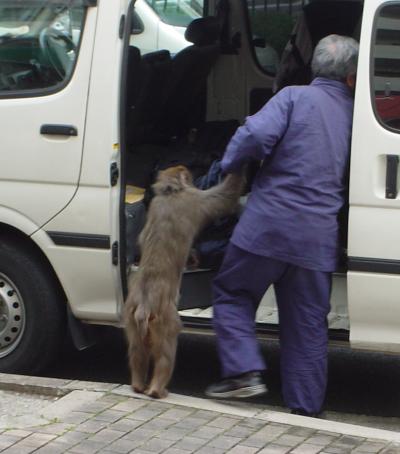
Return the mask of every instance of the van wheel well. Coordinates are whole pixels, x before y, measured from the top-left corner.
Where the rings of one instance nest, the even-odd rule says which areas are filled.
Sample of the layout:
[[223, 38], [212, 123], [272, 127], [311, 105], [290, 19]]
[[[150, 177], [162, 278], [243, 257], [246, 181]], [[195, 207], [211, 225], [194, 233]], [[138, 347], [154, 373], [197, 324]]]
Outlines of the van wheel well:
[[44, 267], [49, 271], [49, 276], [53, 281], [53, 283], [57, 286], [60, 293], [61, 298], [67, 305], [67, 298], [63, 288], [51, 264], [43, 252], [35, 242], [28, 236], [19, 230], [9, 225], [0, 222], [0, 238], [8, 239], [10, 241], [14, 241], [19, 245], [36, 260]]

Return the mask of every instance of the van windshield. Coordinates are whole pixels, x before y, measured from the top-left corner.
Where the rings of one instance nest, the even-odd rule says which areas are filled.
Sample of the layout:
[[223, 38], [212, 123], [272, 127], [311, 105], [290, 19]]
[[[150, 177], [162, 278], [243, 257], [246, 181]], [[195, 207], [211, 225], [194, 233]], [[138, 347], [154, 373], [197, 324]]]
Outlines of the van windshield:
[[146, 3], [153, 8], [162, 21], [170, 25], [176, 26], [187, 27], [192, 20], [203, 16], [204, 0], [146, 0]]

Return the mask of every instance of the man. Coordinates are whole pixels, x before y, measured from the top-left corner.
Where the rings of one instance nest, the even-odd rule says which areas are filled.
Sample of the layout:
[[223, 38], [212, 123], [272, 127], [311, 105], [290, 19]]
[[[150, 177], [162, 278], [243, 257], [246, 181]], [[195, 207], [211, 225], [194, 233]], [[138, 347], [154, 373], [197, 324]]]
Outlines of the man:
[[206, 394], [212, 397], [245, 397], [267, 392], [260, 373], [266, 368], [256, 340], [254, 319], [259, 302], [270, 285], [274, 284], [279, 314], [280, 328], [282, 391], [285, 403], [294, 413], [315, 416], [320, 413], [325, 395], [327, 378], [327, 317], [330, 307], [331, 274], [337, 266], [339, 245], [337, 216], [344, 202], [346, 187], [346, 171], [348, 165], [358, 45], [352, 38], [330, 35], [319, 42], [313, 55], [312, 68], [314, 79], [309, 86], [285, 87], [256, 114], [248, 118], [231, 140], [222, 161], [222, 169], [225, 173], [238, 171], [249, 160], [262, 160], [262, 165], [253, 184], [251, 196], [232, 237], [219, 273], [214, 282], [214, 323], [222, 369], [223, 381], [207, 387]]

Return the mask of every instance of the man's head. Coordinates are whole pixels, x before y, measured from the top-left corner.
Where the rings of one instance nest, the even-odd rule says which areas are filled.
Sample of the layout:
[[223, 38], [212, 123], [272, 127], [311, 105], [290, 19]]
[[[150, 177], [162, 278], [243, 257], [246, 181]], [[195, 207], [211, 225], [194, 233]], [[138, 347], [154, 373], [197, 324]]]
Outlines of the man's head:
[[312, 62], [312, 71], [314, 77], [322, 77], [343, 82], [353, 89], [355, 85], [356, 72], [357, 68], [357, 62], [359, 46], [356, 40], [349, 37], [337, 35], [329, 35], [319, 41], [314, 51]]

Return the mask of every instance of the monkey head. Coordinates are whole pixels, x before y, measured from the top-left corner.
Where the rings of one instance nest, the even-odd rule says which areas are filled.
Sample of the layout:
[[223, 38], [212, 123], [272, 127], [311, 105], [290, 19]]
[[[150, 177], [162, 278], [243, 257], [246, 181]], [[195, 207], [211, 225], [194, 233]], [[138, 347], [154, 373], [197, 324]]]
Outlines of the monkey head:
[[155, 194], [160, 195], [166, 195], [178, 192], [188, 187], [193, 186], [193, 178], [191, 173], [185, 166], [179, 165], [180, 166], [170, 167], [159, 172], [155, 183], [153, 187]]

